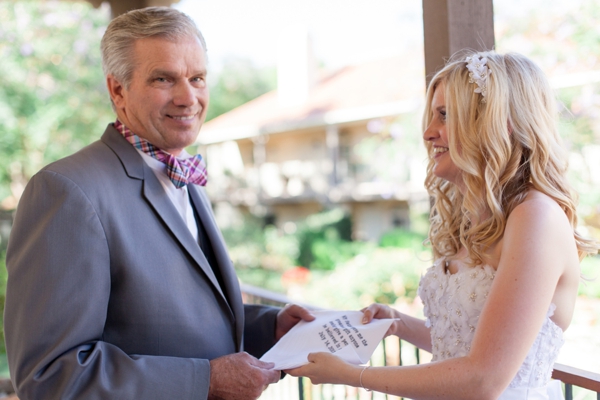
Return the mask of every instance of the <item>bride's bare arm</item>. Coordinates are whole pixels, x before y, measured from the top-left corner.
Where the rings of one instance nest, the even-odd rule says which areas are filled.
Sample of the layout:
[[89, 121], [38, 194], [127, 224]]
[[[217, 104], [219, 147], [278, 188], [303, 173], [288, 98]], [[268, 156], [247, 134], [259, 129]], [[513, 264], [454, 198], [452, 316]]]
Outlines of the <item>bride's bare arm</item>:
[[379, 319], [394, 318], [396, 319], [388, 331], [387, 335], [393, 334], [421, 349], [431, 352], [431, 343], [430, 328], [426, 327], [424, 320], [407, 315], [387, 306], [379, 304], [373, 304], [362, 310], [364, 314], [363, 323], [368, 323], [373, 319]]

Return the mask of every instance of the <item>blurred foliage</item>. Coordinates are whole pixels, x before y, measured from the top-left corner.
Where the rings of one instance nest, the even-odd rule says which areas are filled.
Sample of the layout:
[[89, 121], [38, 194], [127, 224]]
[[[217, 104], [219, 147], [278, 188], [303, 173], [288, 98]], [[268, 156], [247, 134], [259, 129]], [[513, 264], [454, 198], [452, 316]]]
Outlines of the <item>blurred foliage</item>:
[[[97, 10], [87, 3], [20, 1], [1, 1], [0, 6], [0, 69], [7, 77], [0, 86], [0, 158], [6, 161], [0, 164], [0, 208], [14, 209], [23, 189], [31, 176], [45, 165], [78, 150], [98, 138], [108, 123], [114, 119], [105, 85], [101, 66], [99, 45], [101, 37], [109, 20], [108, 8]], [[5, 255], [3, 251], [0, 258], [0, 315], [4, 309], [6, 278]], [[6, 375], [6, 360], [0, 357], [0, 375]], [[0, 343], [0, 354], [5, 354], [3, 328]], [[5, 249], [6, 244], [3, 240], [0, 248]]]
[[[495, 21], [496, 49], [501, 52], [516, 51], [531, 57], [550, 77], [570, 73], [598, 69], [600, 65], [600, 4], [595, 0], [574, 0], [567, 2], [547, 2], [543, 1], [533, 1], [517, 10], [508, 2], [495, 4]], [[534, 3], [546, 5], [544, 7], [536, 7]]]
[[[359, 309], [373, 302], [392, 304], [400, 302], [412, 303], [416, 296], [420, 277], [432, 263], [431, 251], [424, 243], [427, 235], [422, 231], [395, 229], [384, 234], [378, 243], [341, 240], [333, 226], [342, 226], [352, 222], [340, 209], [334, 209], [308, 217], [294, 233], [285, 233], [271, 225], [263, 227], [260, 219], [251, 215], [244, 218], [245, 222], [234, 228], [223, 229], [223, 233], [239, 278], [245, 283], [288, 295], [294, 300], [326, 308], [349, 309]], [[582, 279], [579, 289], [579, 295], [600, 299], [600, 255], [584, 258], [581, 265]], [[306, 243], [311, 261], [307, 279], [296, 281], [285, 278], [288, 273], [302, 265], [299, 261], [301, 243]]]
[[7, 76], [0, 88], [0, 157], [8, 161], [0, 164], [0, 199], [5, 207], [14, 208], [23, 188], [31, 176], [46, 164], [74, 152], [99, 137], [108, 123], [114, 119], [110, 106], [101, 68], [99, 42], [109, 20], [108, 8], [97, 10], [87, 3], [4, 1], [0, 3], [0, 69]]
[[402, 229], [396, 229], [386, 233], [380, 238], [380, 247], [394, 247], [410, 249], [417, 251], [425, 251], [424, 242], [426, 238], [424, 235], [413, 231], [409, 231]]
[[251, 60], [240, 58], [229, 58], [224, 61], [221, 69], [217, 72], [209, 72], [210, 105], [206, 119], [207, 121], [246, 103], [276, 88], [276, 71], [274, 67], [264, 68], [259, 68], [254, 65]]
[[581, 270], [582, 280], [579, 286], [579, 295], [594, 298], [600, 298], [600, 256], [591, 256], [584, 259], [581, 264]]
[[516, 51], [531, 57], [549, 76], [551, 80], [557, 86], [556, 93], [563, 106], [561, 111], [560, 132], [570, 153], [569, 164], [569, 179], [579, 196], [578, 216], [580, 217], [580, 232], [600, 240], [600, 165], [598, 161], [600, 154], [600, 81], [589, 72], [600, 73], [600, 3], [595, 0], [574, 0], [569, 2], [555, 2], [543, 7], [537, 7], [531, 4], [525, 5], [517, 11], [512, 7], [498, 3], [495, 7], [496, 48], [501, 52]]
[[263, 228], [261, 220], [255, 216], [247, 215], [243, 224], [239, 224], [234, 228], [223, 229], [223, 234], [235, 264], [240, 269], [252, 269], [261, 268], [280, 272], [294, 266], [302, 266], [315, 270], [332, 270], [341, 263], [348, 260], [361, 252], [364, 243], [351, 241], [352, 227], [350, 217], [338, 208], [309, 216], [305, 221], [298, 224], [294, 234], [285, 235], [272, 225], [268, 225]]
[[[287, 234], [270, 225], [263, 229], [258, 218], [248, 215], [243, 223], [234, 228], [224, 229], [223, 233], [239, 277], [243, 282], [290, 295], [296, 300], [315, 304], [321, 307], [336, 308], [360, 308], [374, 301], [392, 304], [401, 298], [412, 301], [415, 297], [421, 274], [431, 262], [431, 254], [423, 244], [425, 237], [423, 233], [397, 229], [384, 234], [380, 243], [350, 241], [351, 219], [340, 209], [333, 209], [311, 216], [297, 225], [296, 232]], [[296, 281], [287, 277], [289, 272], [299, 266], [308, 266], [309, 279]], [[310, 260], [309, 264], [302, 264], [301, 259]]]
[[410, 248], [382, 247], [371, 244], [362, 248], [362, 252], [356, 256], [341, 264], [334, 271], [328, 272], [318, 271], [312, 276], [312, 280], [300, 290], [296, 289], [290, 292], [293, 297], [308, 303], [313, 303], [320, 307], [343, 309], [359, 309], [375, 302], [386, 304], [394, 304], [400, 299], [411, 302], [416, 298], [420, 276], [431, 263], [431, 255], [428, 251], [417, 252]]
[[334, 209], [322, 213], [313, 215], [309, 217], [302, 223], [298, 225], [296, 236], [299, 243], [299, 250], [296, 265], [303, 266], [311, 269], [332, 270], [341, 262], [346, 261], [360, 252], [360, 246], [352, 242], [352, 224], [349, 216], [339, 209]]
[[284, 271], [293, 267], [298, 253], [298, 241], [296, 237], [292, 236], [281, 235], [275, 227], [271, 225], [265, 226], [260, 218], [248, 214], [242, 223], [232, 228], [222, 230], [223, 236], [228, 246], [230, 256], [241, 281], [248, 284], [265, 288], [279, 292], [284, 291], [281, 281], [281, 276]]

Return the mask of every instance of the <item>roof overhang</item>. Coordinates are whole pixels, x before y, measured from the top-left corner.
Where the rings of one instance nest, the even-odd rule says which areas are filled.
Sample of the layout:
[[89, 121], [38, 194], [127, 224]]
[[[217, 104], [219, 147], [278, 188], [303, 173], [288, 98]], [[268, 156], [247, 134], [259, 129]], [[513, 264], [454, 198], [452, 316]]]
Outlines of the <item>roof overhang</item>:
[[299, 120], [287, 120], [261, 125], [244, 125], [225, 128], [205, 129], [201, 130], [196, 143], [200, 145], [208, 145], [228, 141], [244, 139], [293, 131], [298, 131], [335, 125], [346, 125], [383, 117], [391, 117], [416, 111], [422, 106], [422, 99], [414, 99], [376, 105], [372, 105], [331, 111]]

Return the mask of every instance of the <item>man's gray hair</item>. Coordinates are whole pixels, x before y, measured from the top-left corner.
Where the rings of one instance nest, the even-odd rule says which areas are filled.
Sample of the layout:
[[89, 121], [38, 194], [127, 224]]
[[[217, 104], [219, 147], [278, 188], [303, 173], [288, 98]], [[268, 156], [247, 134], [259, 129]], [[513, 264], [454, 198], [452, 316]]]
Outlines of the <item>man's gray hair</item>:
[[180, 11], [167, 7], [149, 7], [130, 11], [115, 18], [109, 24], [101, 42], [102, 66], [105, 77], [110, 74], [118, 81], [127, 88], [131, 82], [135, 65], [135, 61], [133, 57], [133, 47], [136, 40], [153, 37], [158, 37], [173, 41], [186, 37], [197, 37], [206, 53], [206, 45], [202, 34], [190, 17]]

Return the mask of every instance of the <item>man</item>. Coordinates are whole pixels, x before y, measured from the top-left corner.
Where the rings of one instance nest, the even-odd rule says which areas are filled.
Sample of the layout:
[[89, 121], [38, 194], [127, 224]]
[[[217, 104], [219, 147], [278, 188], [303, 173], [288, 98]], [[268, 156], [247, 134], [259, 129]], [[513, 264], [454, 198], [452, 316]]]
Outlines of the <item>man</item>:
[[194, 143], [206, 114], [209, 93], [206, 84], [206, 47], [202, 35], [188, 16], [168, 8], [151, 8], [129, 12], [112, 20], [102, 40], [103, 69], [118, 121], [108, 126], [101, 139], [71, 156], [47, 166], [30, 180], [19, 205], [7, 252], [8, 279], [5, 318], [5, 331], [10, 373], [20, 399], [254, 399], [281, 375], [268, 364], [256, 359], [298, 321], [314, 319], [305, 309], [294, 305], [281, 309], [243, 305], [238, 283], [205, 194], [198, 185], [207, 182], [200, 156], [185, 161], [185, 147]]

